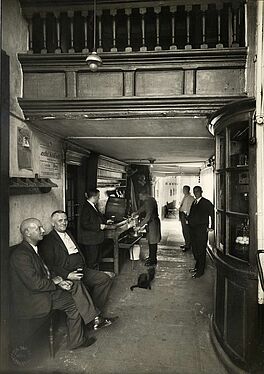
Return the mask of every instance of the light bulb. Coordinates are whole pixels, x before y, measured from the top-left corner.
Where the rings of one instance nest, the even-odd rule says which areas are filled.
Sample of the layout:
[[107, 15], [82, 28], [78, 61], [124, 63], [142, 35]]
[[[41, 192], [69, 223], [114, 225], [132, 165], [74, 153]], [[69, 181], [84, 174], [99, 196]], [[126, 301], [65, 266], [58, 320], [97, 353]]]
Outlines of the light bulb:
[[95, 63], [93, 62], [89, 64], [89, 69], [93, 72], [97, 71], [98, 69], [98, 65]]

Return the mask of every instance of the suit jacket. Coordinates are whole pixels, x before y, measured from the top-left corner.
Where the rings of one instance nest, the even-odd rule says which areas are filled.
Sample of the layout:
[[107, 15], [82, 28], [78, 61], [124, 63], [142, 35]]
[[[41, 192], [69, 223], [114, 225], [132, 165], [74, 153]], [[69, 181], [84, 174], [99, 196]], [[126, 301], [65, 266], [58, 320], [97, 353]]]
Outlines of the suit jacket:
[[138, 211], [139, 215], [141, 213], [145, 213], [145, 217], [144, 217], [143, 221], [140, 222], [140, 226], [145, 226], [143, 225], [147, 224], [147, 237], [148, 241], [150, 244], [154, 244], [158, 243], [161, 239], [161, 234], [160, 221], [158, 213], [158, 209], [156, 200], [152, 197], [148, 197], [144, 202], [142, 206]]
[[104, 232], [100, 228], [101, 224], [105, 223], [105, 219], [103, 215], [99, 211], [95, 210], [91, 204], [86, 200], [81, 209], [79, 220], [79, 243], [86, 245], [94, 245], [101, 244], [104, 239]]
[[23, 319], [38, 318], [46, 316], [51, 311], [51, 292], [56, 290], [56, 286], [51, 279], [48, 279], [48, 275], [42, 260], [29, 243], [24, 241], [17, 246], [17, 247], [13, 249], [10, 260], [11, 272], [11, 294], [13, 303], [14, 311], [17, 317]]
[[71, 238], [79, 252], [74, 254], [69, 255], [68, 251], [64, 243], [56, 231], [57, 230], [53, 230], [48, 234], [47, 234], [39, 244], [39, 252], [41, 256], [51, 271], [67, 280], [67, 278], [69, 273], [80, 268], [84, 268], [85, 264], [85, 260], [76, 242], [71, 234], [67, 231], [68, 234]]
[[209, 215], [211, 218], [211, 228], [214, 228], [214, 207], [212, 203], [207, 199], [202, 197], [198, 203], [199, 204], [195, 204], [195, 200], [193, 203], [191, 207], [189, 216], [188, 217], [188, 221], [190, 226], [204, 225], [209, 226]]

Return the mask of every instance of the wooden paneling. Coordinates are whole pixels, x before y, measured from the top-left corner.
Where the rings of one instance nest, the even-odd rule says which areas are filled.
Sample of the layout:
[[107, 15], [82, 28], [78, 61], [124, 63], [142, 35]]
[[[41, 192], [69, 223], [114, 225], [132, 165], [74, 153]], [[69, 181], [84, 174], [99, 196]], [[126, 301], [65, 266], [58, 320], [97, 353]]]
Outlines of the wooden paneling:
[[244, 75], [244, 69], [233, 69], [225, 68], [223, 69], [218, 69], [198, 70], [196, 74], [196, 94], [201, 95], [205, 94], [210, 95], [210, 94], [221, 95], [231, 95], [242, 94], [244, 91], [245, 82]]
[[245, 288], [236, 283], [226, 279], [226, 303], [225, 307], [226, 311], [226, 340], [228, 347], [236, 353], [240, 358], [245, 359], [245, 352], [246, 340], [245, 342], [246, 333], [245, 329], [247, 316], [246, 311], [246, 292]]
[[37, 99], [64, 98], [66, 95], [66, 89], [65, 72], [43, 72], [39, 73], [24, 73], [24, 98], [33, 99]]
[[225, 307], [225, 293], [222, 291], [225, 287], [225, 279], [222, 273], [217, 272], [216, 278], [215, 301], [215, 306], [214, 313], [215, 323], [217, 327], [218, 331], [221, 335], [224, 335], [224, 327]]
[[79, 72], [77, 76], [77, 97], [118, 97], [123, 96], [123, 72], [108, 72], [110, 73], [100, 72], [96, 73], [90, 72]]
[[136, 74], [136, 96], [151, 96], [155, 95], [160, 96], [172, 96], [179, 95], [183, 94], [183, 79], [184, 75], [182, 70], [170, 70], [166, 71], [162, 70], [156, 71], [138, 71]]

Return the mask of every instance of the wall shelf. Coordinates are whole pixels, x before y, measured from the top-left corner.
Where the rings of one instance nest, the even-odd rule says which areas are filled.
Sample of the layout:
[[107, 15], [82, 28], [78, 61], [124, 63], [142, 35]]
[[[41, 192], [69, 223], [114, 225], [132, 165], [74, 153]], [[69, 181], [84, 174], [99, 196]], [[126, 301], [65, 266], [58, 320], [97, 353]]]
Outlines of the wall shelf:
[[52, 188], [57, 187], [58, 187], [58, 185], [54, 183], [48, 178], [39, 178], [37, 174], [36, 173], [35, 178], [17, 177], [11, 177], [10, 180], [10, 194], [14, 195], [29, 194], [47, 193], [51, 191]]

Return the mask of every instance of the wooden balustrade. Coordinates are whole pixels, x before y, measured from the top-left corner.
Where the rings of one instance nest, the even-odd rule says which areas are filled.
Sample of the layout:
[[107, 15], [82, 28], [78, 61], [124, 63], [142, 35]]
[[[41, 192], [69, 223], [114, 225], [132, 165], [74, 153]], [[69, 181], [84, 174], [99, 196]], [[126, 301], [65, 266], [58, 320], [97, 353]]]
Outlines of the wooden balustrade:
[[[130, 7], [105, 9], [99, 7], [97, 11], [97, 49], [98, 53], [109, 52], [137, 52], [185, 49], [228, 48], [245, 46], [245, 26], [244, 7], [241, 2], [224, 2], [218, 1], [214, 3], [204, 4], [169, 5], [135, 8]], [[27, 14], [29, 38], [28, 53], [82, 53], [86, 54], [93, 49], [93, 29], [92, 25], [93, 9], [75, 11], [73, 5], [69, 11], [56, 9], [42, 10], [33, 14]]]

